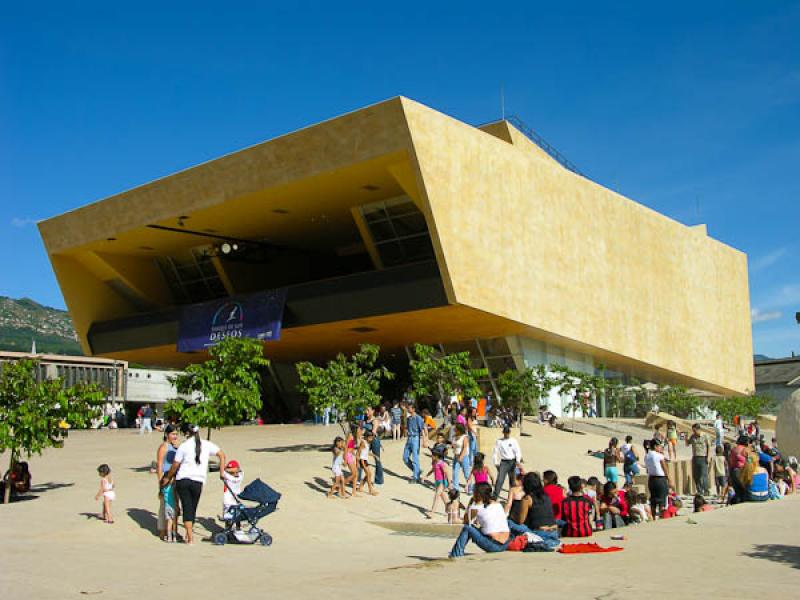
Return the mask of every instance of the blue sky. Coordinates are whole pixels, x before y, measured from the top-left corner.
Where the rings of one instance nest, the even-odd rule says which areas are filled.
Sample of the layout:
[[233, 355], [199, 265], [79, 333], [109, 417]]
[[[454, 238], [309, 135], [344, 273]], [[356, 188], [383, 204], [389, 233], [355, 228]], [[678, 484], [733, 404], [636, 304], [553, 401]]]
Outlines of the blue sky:
[[395, 95], [403, 94], [475, 125], [500, 117], [499, 88], [504, 86], [507, 112], [519, 115], [595, 180], [684, 223], [707, 222], [710, 235], [749, 254], [755, 352], [776, 357], [800, 351], [800, 328], [793, 319], [800, 306], [800, 177], [800, 2], [624, 2], [506, 3], [244, 2], [224, 4], [198, 1], [189, 3], [61, 3], [1, 3], [0, 8], [0, 251], [4, 257], [0, 294], [64, 307], [34, 222], [243, 147]]

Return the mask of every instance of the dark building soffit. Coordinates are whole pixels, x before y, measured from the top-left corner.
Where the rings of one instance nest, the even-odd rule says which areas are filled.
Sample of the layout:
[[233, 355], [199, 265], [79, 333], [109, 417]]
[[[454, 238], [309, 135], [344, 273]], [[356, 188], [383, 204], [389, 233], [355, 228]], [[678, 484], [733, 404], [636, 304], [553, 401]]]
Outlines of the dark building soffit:
[[[284, 329], [440, 307], [449, 304], [435, 260], [421, 263], [298, 285], [289, 286], [283, 324]], [[87, 336], [93, 353], [104, 354], [177, 343], [179, 307], [132, 317], [94, 323], [90, 328]]]

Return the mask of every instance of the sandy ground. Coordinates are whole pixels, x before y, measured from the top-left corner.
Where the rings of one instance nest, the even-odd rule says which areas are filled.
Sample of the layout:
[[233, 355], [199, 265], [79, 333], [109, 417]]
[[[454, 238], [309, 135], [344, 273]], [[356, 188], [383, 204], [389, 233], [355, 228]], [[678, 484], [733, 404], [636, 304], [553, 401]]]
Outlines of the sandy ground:
[[[65, 447], [31, 459], [36, 498], [0, 507], [0, 597], [8, 600], [83, 597], [132, 599], [171, 592], [197, 599], [265, 596], [286, 598], [363, 593], [372, 598], [443, 595], [456, 589], [486, 593], [508, 590], [513, 598], [546, 592], [554, 597], [643, 598], [645, 593], [671, 593], [684, 597], [734, 598], [763, 585], [761, 597], [796, 597], [800, 564], [800, 495], [764, 505], [753, 504], [692, 516], [698, 524], [688, 524], [686, 517], [623, 530], [625, 551], [608, 555], [574, 556], [508, 553], [488, 556], [470, 545], [466, 559], [444, 560], [453, 540], [445, 536], [400, 534], [378, 524], [382, 522], [427, 523], [420, 511], [430, 506], [432, 491], [406, 482], [408, 472], [401, 462], [402, 442], [384, 442], [386, 481], [379, 496], [327, 501], [323, 492], [329, 476], [330, 454], [325, 450], [339, 427], [295, 425], [231, 428], [213, 433], [213, 439], [242, 464], [248, 481], [259, 476], [284, 494], [279, 511], [260, 522], [275, 537], [273, 547], [227, 545], [219, 548], [206, 541], [193, 546], [163, 543], [155, 537], [156, 483], [148, 468], [161, 437], [121, 431], [73, 432]], [[606, 437], [570, 434], [532, 425], [527, 428], [534, 435], [521, 438], [527, 469], [554, 468], [561, 475], [601, 475], [601, 461], [584, 455], [587, 448], [603, 448]], [[102, 461], [112, 465], [119, 497], [114, 505], [116, 523], [109, 526], [93, 518], [100, 506], [93, 499], [99, 482], [95, 470]], [[202, 536], [217, 528], [212, 518], [220, 512], [221, 485], [212, 472], [199, 507]], [[599, 534], [595, 541], [611, 544], [607, 534]]]

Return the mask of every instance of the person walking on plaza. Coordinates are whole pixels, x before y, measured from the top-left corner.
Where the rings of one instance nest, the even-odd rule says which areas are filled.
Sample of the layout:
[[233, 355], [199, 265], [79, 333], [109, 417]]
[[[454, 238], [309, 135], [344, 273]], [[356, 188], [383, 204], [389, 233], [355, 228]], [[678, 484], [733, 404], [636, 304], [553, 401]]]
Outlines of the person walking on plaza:
[[214, 455], [219, 457], [220, 471], [220, 479], [224, 481], [224, 470], [221, 466], [227, 464], [224, 452], [215, 444], [210, 441], [201, 439], [199, 426], [195, 425], [185, 425], [184, 429], [187, 439], [178, 447], [171, 468], [163, 477], [168, 481], [175, 477], [177, 481], [175, 485], [180, 502], [185, 530], [185, 540], [187, 544], [194, 544], [193, 525], [196, 519], [196, 512], [208, 472], [209, 456]]
[[152, 433], [152, 417], [153, 415], [152, 410], [149, 404], [145, 404], [141, 410], [141, 414], [140, 435], [147, 431], [148, 433]]
[[696, 423], [692, 425], [692, 434], [686, 439], [686, 445], [692, 447], [692, 474], [695, 484], [697, 493], [706, 496], [709, 494], [709, 483], [708, 479], [709, 465], [711, 459], [710, 452], [710, 443], [707, 437], [701, 433], [700, 425]]
[[402, 409], [400, 408], [399, 401], [395, 401], [390, 411], [391, 415], [392, 432], [392, 436], [393, 440], [399, 440], [401, 432]]
[[510, 436], [511, 430], [509, 426], [503, 427], [503, 437], [497, 440], [495, 446], [493, 456], [493, 461], [497, 469], [497, 476], [494, 488], [494, 495], [498, 498], [505, 481], [507, 475], [509, 478], [509, 488], [513, 487], [515, 483], [515, 473], [522, 461], [522, 454], [518, 441]]
[[427, 435], [426, 428], [423, 418], [416, 413], [415, 405], [411, 404], [407, 407], [408, 413], [406, 420], [406, 433], [407, 437], [403, 455], [403, 461], [412, 472], [412, 478], [411, 482], [418, 483], [421, 481], [420, 476], [421, 471], [419, 454], [420, 450], [420, 440], [423, 435]]

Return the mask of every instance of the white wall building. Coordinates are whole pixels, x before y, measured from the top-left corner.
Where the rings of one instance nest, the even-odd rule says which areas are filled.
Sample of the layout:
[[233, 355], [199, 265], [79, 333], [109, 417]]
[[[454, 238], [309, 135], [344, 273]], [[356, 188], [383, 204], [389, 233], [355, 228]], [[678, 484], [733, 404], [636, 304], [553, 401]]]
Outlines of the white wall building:
[[180, 374], [180, 371], [140, 368], [129, 368], [127, 378], [127, 393], [126, 402], [135, 405], [151, 404], [159, 412], [158, 405], [162, 405], [171, 399], [178, 397], [188, 400], [192, 398], [188, 395], [182, 395], [178, 393], [175, 387], [168, 378]]

